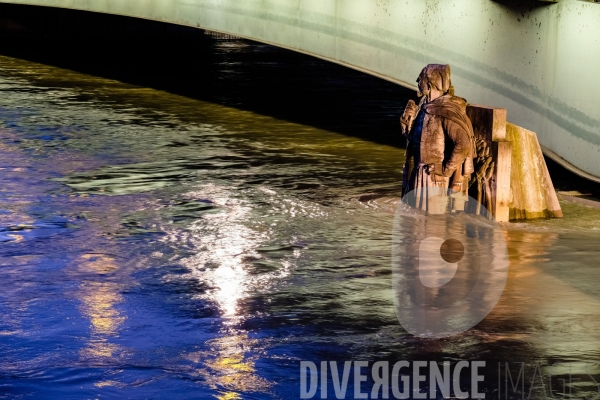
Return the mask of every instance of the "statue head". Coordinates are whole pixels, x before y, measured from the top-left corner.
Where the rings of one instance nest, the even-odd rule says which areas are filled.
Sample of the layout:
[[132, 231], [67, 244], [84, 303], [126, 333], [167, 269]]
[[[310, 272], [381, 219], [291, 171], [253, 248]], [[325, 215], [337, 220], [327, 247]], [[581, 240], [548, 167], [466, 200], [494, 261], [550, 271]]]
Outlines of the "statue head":
[[441, 93], [441, 95], [449, 94], [453, 95], [454, 90], [451, 84], [451, 79], [450, 66], [442, 64], [428, 64], [421, 72], [417, 80], [419, 90], [418, 91], [418, 96], [429, 96], [430, 92], [433, 90]]

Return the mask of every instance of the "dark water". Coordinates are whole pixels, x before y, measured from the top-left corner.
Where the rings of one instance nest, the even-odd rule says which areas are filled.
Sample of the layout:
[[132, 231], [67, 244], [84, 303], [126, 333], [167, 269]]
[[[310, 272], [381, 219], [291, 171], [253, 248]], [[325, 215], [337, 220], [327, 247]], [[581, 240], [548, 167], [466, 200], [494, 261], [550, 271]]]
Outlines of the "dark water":
[[[527, 377], [538, 362], [546, 378], [554, 362], [572, 362], [572, 373], [581, 379], [565, 386], [573, 397], [594, 396], [596, 388], [580, 362], [600, 361], [600, 276], [599, 261], [600, 210], [563, 202], [564, 219], [502, 225], [509, 245], [510, 271], [506, 289], [494, 311], [474, 329], [448, 339], [429, 340], [412, 337], [397, 322], [392, 303], [390, 249], [393, 214], [398, 201], [403, 150], [345, 133], [343, 122], [301, 124], [244, 107], [240, 108], [3, 56], [0, 65], [0, 398], [129, 398], [288, 399], [300, 397], [299, 360], [367, 360], [433, 360], [438, 361], [487, 360], [487, 398], [497, 398], [497, 362], [525, 362]], [[216, 42], [216, 51], [232, 54], [256, 51], [245, 41]], [[226, 77], [232, 70], [225, 64], [214, 73]], [[556, 381], [554, 395], [565, 393]], [[545, 398], [539, 388], [530, 398]], [[589, 371], [597, 378], [600, 371], [594, 365]]]

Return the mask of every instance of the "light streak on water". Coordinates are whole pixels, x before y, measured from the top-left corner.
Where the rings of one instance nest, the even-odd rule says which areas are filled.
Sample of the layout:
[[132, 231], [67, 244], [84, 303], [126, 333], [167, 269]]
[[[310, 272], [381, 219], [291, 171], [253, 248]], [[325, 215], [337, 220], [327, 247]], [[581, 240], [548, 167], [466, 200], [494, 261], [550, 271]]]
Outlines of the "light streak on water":
[[[14, 397], [41, 394], [51, 397], [153, 397], [157, 392], [189, 397], [228, 399], [298, 397], [298, 360], [461, 359], [540, 360], [547, 365], [558, 360], [600, 360], [600, 317], [597, 257], [600, 211], [563, 202], [564, 219], [504, 225], [511, 263], [508, 285], [496, 309], [477, 327], [457, 337], [430, 343], [407, 335], [396, 322], [391, 295], [390, 228], [398, 199], [403, 150], [234, 108], [7, 57], [0, 57], [0, 391]], [[223, 52], [245, 51], [246, 47], [226, 42]]]

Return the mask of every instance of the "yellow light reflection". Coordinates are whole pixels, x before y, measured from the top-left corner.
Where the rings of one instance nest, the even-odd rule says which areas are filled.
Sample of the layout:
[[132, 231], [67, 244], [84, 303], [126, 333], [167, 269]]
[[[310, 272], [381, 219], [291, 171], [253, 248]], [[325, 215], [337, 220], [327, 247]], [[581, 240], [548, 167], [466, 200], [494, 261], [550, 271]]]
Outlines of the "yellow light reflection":
[[112, 257], [100, 254], [84, 254], [81, 259], [79, 270], [86, 273], [93, 273], [98, 276], [98, 280], [87, 280], [82, 283], [77, 295], [81, 303], [80, 310], [85, 317], [90, 320], [91, 335], [86, 348], [81, 350], [81, 355], [85, 357], [104, 358], [113, 357], [123, 351], [119, 346], [109, 342], [108, 337], [118, 335], [118, 329], [126, 319], [114, 306], [123, 301], [120, 292], [123, 286], [117, 283], [103, 280], [101, 276], [119, 269]]
[[238, 400], [243, 398], [239, 395], [239, 394], [231, 392], [228, 392], [216, 397], [219, 400]]
[[205, 343], [211, 350], [198, 352], [187, 355], [190, 360], [205, 365], [199, 371], [211, 388], [225, 391], [217, 398], [225, 400], [242, 398], [236, 393], [245, 392], [265, 392], [274, 385], [264, 378], [257, 376], [254, 361], [245, 355], [251, 348], [254, 353], [259, 344], [257, 340], [250, 339], [246, 333], [240, 334], [234, 333]]
[[114, 305], [122, 301], [122, 297], [118, 292], [120, 289], [120, 285], [113, 283], [88, 282], [82, 286], [85, 291], [81, 298], [83, 305], [81, 309], [90, 320], [92, 329], [92, 334], [99, 335], [116, 335], [118, 327], [122, 324], [125, 319], [118, 311], [114, 309]]
[[21, 242], [23, 240], [23, 236], [22, 235], [14, 234], [7, 234], [8, 237], [12, 237], [16, 243]]
[[110, 343], [105, 340], [90, 340], [86, 348], [85, 348], [80, 351], [80, 355], [91, 358], [110, 358], [118, 355], [122, 353], [121, 347], [115, 344]]
[[113, 386], [118, 387], [123, 386], [122, 383], [112, 380], [109, 380], [105, 381], [97, 382], [93, 385], [96, 387], [100, 388]]

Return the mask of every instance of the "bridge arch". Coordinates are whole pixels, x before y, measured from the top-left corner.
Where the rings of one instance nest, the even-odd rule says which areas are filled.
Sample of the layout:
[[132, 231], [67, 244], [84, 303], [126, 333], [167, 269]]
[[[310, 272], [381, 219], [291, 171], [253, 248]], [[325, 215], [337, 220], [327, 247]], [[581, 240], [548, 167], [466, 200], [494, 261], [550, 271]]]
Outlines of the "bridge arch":
[[154, 20], [226, 33], [297, 51], [353, 68], [415, 90], [415, 80], [422, 67], [429, 63], [447, 63], [451, 65], [456, 93], [472, 103], [507, 108], [509, 121], [536, 132], [546, 155], [589, 180], [600, 181], [600, 108], [597, 97], [600, 92], [600, 76], [595, 75], [600, 57], [600, 5], [578, 0], [541, 1], [485, 0], [450, 1], [446, 0], [250, 0], [242, 2], [235, 0], [14, 0], [0, 2], [74, 9]]

